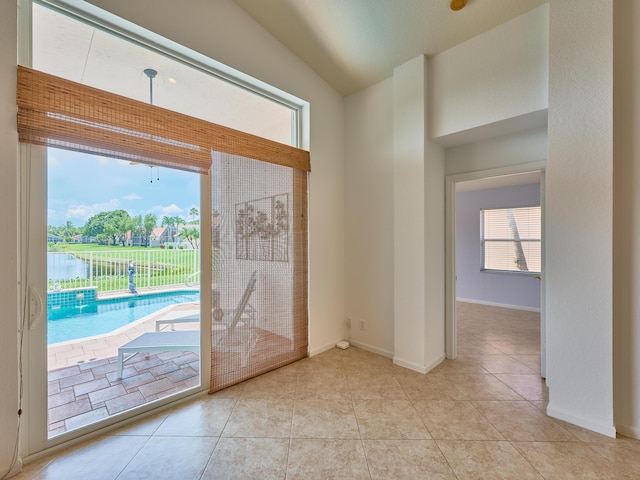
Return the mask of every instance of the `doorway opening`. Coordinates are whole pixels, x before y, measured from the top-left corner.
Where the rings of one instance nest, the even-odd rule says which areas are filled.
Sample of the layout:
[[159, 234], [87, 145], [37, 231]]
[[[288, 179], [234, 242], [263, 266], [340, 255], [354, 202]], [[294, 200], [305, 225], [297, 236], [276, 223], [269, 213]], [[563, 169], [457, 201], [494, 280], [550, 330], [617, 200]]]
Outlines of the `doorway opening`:
[[[537, 163], [447, 176], [446, 181], [447, 196], [446, 229], [447, 262], [446, 271], [446, 352], [448, 358], [455, 358], [459, 355], [477, 355], [480, 360], [484, 354], [494, 354], [492, 361], [499, 360], [499, 355], [516, 370], [529, 371], [546, 378], [546, 331], [544, 307], [544, 165]], [[522, 226], [522, 238], [519, 237], [513, 209], [509, 209], [507, 217], [501, 209], [538, 206], [540, 210], [538, 258], [528, 248], [535, 243], [535, 233], [526, 231], [528, 227]], [[483, 244], [481, 209], [485, 209], [496, 218], [504, 217], [513, 219], [512, 230], [507, 221], [500, 225], [506, 235]], [[482, 255], [493, 255], [502, 251], [509, 257], [505, 266], [495, 267]], [[482, 335], [465, 336], [465, 331], [472, 324], [472, 332], [482, 331]], [[525, 256], [530, 256], [531, 269], [527, 267]]]

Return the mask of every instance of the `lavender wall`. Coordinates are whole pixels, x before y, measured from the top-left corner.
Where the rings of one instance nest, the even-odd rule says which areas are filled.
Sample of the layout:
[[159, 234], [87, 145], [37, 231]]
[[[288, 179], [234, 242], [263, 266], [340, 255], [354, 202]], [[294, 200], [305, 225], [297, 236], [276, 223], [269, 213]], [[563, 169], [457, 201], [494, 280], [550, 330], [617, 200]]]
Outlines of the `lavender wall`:
[[480, 208], [499, 208], [538, 205], [540, 201], [540, 184], [532, 184], [463, 192], [458, 192], [456, 196], [456, 272], [457, 276], [456, 293], [458, 299], [531, 309], [540, 309], [540, 282], [531, 276], [526, 275], [480, 272], [481, 258], [480, 239]]

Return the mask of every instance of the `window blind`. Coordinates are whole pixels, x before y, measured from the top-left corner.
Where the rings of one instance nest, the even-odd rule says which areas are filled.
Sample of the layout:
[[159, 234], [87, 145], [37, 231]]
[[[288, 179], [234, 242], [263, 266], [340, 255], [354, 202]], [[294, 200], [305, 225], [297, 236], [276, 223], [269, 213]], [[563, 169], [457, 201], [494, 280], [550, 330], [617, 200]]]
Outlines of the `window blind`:
[[308, 349], [307, 277], [307, 173], [298, 170], [239, 157], [215, 153], [212, 167], [212, 209], [215, 213], [213, 254], [214, 258], [212, 277], [214, 282], [213, 297], [211, 393], [305, 357]]
[[534, 272], [539, 274], [541, 267], [541, 211], [540, 206], [527, 207], [492, 209], [481, 209], [481, 228], [482, 262], [481, 269], [486, 270]]
[[309, 153], [296, 148], [114, 94], [18, 65], [17, 85], [18, 133], [20, 142], [60, 148], [207, 174], [210, 167], [212, 150], [289, 167], [304, 171], [310, 171]]

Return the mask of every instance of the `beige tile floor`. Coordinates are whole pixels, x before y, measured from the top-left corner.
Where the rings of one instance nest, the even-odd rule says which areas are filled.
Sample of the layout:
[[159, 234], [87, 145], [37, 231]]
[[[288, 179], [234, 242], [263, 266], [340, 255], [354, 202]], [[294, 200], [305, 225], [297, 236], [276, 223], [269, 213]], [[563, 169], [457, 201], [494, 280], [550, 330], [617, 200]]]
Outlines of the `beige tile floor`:
[[626, 438], [611, 439], [545, 416], [547, 390], [539, 375], [538, 315], [532, 313], [463, 304], [459, 305], [459, 359], [447, 361], [425, 376], [394, 365], [389, 359], [352, 347], [344, 351], [335, 349], [155, 415], [110, 434], [26, 466], [17, 479], [262, 479], [564, 479], [640, 479], [640, 441]]

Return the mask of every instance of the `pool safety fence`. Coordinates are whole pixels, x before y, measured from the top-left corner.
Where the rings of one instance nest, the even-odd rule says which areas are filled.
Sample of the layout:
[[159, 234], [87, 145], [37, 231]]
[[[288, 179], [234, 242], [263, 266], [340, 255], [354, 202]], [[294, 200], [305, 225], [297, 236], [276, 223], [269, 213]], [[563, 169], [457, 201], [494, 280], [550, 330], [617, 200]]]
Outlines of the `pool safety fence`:
[[124, 291], [130, 290], [130, 265], [133, 270], [133, 284], [139, 289], [164, 287], [193, 286], [199, 284], [200, 260], [200, 250], [162, 249], [134, 250], [124, 248], [102, 252], [91, 251], [83, 252], [47, 252], [47, 271], [49, 292], [94, 288], [100, 293]]

